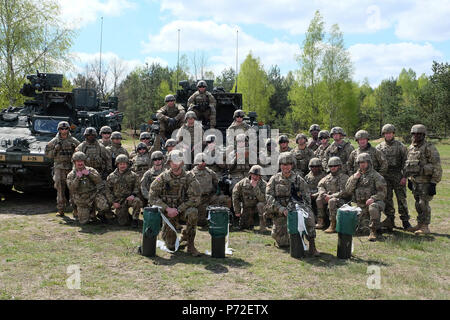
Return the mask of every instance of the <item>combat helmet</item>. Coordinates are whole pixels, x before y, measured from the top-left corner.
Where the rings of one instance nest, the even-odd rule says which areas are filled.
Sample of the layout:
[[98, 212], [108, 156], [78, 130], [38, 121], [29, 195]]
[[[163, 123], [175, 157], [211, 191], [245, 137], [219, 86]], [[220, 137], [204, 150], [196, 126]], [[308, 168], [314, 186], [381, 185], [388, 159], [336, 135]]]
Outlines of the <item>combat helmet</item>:
[[207, 157], [205, 153], [199, 153], [195, 156], [194, 160], [194, 164], [200, 164], [202, 162], [206, 162]]
[[355, 140], [358, 141], [360, 139], [369, 139], [369, 133], [365, 130], [360, 130], [356, 132], [355, 136]]
[[72, 156], [72, 160], [73, 162], [78, 161], [86, 161], [87, 159], [87, 158], [86, 154], [80, 151], [75, 152]]
[[145, 131], [143, 132], [141, 132], [139, 139], [139, 140], [150, 139], [151, 139], [151, 134], [149, 132]]
[[192, 118], [197, 119], [197, 116], [195, 112], [193, 111], [188, 111], [185, 115], [185, 120], [189, 119], [187, 118]]
[[97, 136], [97, 132], [95, 128], [93, 127], [90, 127], [86, 128], [84, 132], [84, 136], [90, 135], [94, 135]]
[[199, 80], [201, 81], [198, 81], [197, 86], [198, 87], [207, 87], [207, 83], [203, 80]]
[[163, 153], [160, 151], [157, 151], [153, 152], [151, 156], [151, 160], [154, 161], [156, 159], [163, 159], [164, 157]]
[[165, 148], [169, 147], [173, 147], [177, 145], [177, 143], [175, 139], [168, 139], [165, 144]]
[[333, 157], [331, 157], [328, 161], [328, 167], [335, 166], [340, 166], [342, 165], [342, 161], [339, 157], [335, 156]]
[[111, 139], [122, 139], [122, 136], [120, 132], [116, 131], [111, 134]]
[[242, 116], [244, 119], [245, 115], [245, 112], [243, 110], [239, 109], [237, 110], [235, 110], [233, 114], [233, 119], [235, 119], [239, 116]]
[[138, 144], [136, 148], [136, 150], [144, 149], [148, 151], [148, 147], [145, 143], [142, 142], [138, 143]]
[[167, 95], [166, 94], [164, 101], [164, 102], [175, 101], [176, 101], [175, 96], [171, 94]]
[[120, 163], [127, 163], [129, 162], [129, 158], [124, 154], [122, 154], [118, 156], [117, 157], [115, 160], [115, 164], [118, 165]]
[[170, 161], [177, 163], [183, 162], [184, 160], [183, 152], [180, 150], [173, 150], [169, 152], [167, 159], [167, 163]]
[[356, 161], [358, 163], [363, 162], [367, 162], [371, 163], [372, 160], [370, 154], [366, 153], [362, 153], [358, 155]]
[[330, 136], [330, 132], [329, 134], [328, 130], [321, 130], [318, 135], [318, 138], [321, 139], [328, 139]]
[[101, 126], [100, 133], [101, 134], [109, 134], [107, 133], [111, 134], [112, 132], [112, 131], [111, 127], [107, 126], [103, 126], [102, 128]]
[[315, 158], [311, 158], [309, 162], [309, 168], [316, 167], [322, 167], [322, 166], [321, 162], [319, 158], [313, 157]]
[[58, 130], [62, 128], [67, 129], [71, 128], [70, 127], [69, 123], [66, 121], [61, 121], [60, 123], [59, 121], [57, 128]]
[[413, 125], [411, 129], [411, 134], [416, 133], [423, 133], [425, 136], [426, 132], [426, 127], [424, 125], [420, 124], [415, 124], [417, 125]]
[[262, 171], [262, 167], [259, 165], [254, 165], [250, 168], [249, 173], [250, 174], [261, 175]]
[[279, 164], [292, 164], [292, 166], [295, 162], [294, 158], [290, 152], [283, 152], [279, 155], [278, 162], [279, 160]]
[[316, 131], [320, 131], [320, 126], [318, 124], [314, 124], [310, 126], [309, 132]]
[[385, 124], [382, 128], [381, 134], [390, 133], [395, 133], [395, 126], [391, 124]]
[[289, 142], [289, 138], [285, 135], [281, 135], [279, 138], [278, 142], [279, 144], [287, 142]]
[[334, 134], [340, 134], [344, 136], [345, 136], [345, 134], [343, 128], [339, 127], [333, 127], [330, 132], [331, 137], [333, 137]]
[[306, 135], [302, 133], [300, 133], [296, 135], [295, 142], [298, 143], [298, 140], [302, 138], [305, 140], [305, 144], [308, 140], [308, 139]]

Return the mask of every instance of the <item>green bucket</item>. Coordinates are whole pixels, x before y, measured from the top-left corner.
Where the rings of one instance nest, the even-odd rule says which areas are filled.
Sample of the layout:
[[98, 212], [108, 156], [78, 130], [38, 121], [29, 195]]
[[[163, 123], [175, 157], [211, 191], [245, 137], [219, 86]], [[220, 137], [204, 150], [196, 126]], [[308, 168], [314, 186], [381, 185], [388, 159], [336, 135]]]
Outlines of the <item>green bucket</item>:
[[358, 220], [357, 211], [355, 210], [346, 210], [338, 209], [337, 213], [336, 230], [339, 233], [353, 236], [355, 234], [357, 223], [358, 225]]
[[143, 217], [143, 234], [147, 235], [148, 236], [156, 236], [159, 234], [161, 227], [161, 216], [159, 211], [158, 208], [154, 207], [146, 207], [144, 208]]
[[[288, 212], [287, 221], [287, 225], [288, 233], [291, 234], [297, 234], [298, 232], [298, 215], [297, 211], [290, 211]], [[305, 222], [305, 227], [306, 225], [306, 220]]]
[[226, 237], [228, 233], [229, 215], [229, 209], [226, 207], [216, 207], [209, 206], [207, 209], [208, 216], [210, 217], [209, 224], [209, 231], [210, 235], [214, 238], [219, 238]]

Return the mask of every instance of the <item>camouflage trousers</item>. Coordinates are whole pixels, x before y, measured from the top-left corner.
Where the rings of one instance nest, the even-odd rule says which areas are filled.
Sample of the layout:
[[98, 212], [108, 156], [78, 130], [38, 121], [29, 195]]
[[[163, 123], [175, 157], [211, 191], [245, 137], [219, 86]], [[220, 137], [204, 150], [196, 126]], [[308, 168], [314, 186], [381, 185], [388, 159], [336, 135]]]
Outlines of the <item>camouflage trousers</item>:
[[128, 200], [124, 199], [120, 202], [120, 208], [116, 209], [115, 212], [119, 225], [123, 226], [128, 224], [130, 219], [129, 208], [132, 208], [132, 218], [135, 220], [139, 219], [139, 215], [142, 207], [142, 201], [138, 198], [140, 197], [136, 197], [132, 200]]
[[[287, 228], [287, 217], [283, 215], [281, 216], [279, 215], [273, 218], [273, 225], [271, 235], [276, 242], [279, 247], [285, 247], [289, 246], [289, 236]], [[308, 218], [305, 219], [306, 230], [308, 234], [307, 239], [314, 239], [316, 236], [315, 226], [316, 222], [315, 221], [314, 214], [310, 210]]]
[[[198, 212], [197, 208], [190, 207], [185, 212], [179, 213], [176, 217], [168, 218], [170, 222], [174, 227], [180, 221], [186, 221], [186, 226], [182, 233], [186, 236], [188, 241], [194, 241], [196, 230], [198, 216]], [[164, 222], [161, 233], [162, 238], [166, 244], [167, 247], [172, 250], [174, 249], [176, 240], [176, 233]]]
[[109, 209], [110, 207], [106, 198], [103, 194], [99, 193], [89, 194], [84, 193], [80, 194], [76, 193], [72, 195], [72, 199], [73, 203], [76, 208], [78, 214], [77, 214], [80, 224], [84, 224], [89, 221], [90, 217], [95, 216], [95, 212], [96, 210], [100, 211], [104, 211]]
[[197, 117], [197, 120], [202, 122], [202, 124], [209, 123], [210, 128], [211, 127], [215, 127], [216, 125], [216, 111], [215, 107], [206, 107], [204, 111], [197, 108], [189, 108], [188, 112], [189, 111], [194, 111]]
[[430, 184], [426, 183], [417, 183], [413, 182], [413, 194], [415, 201], [415, 205], [417, 213], [418, 213], [417, 222], [421, 224], [430, 224], [431, 220], [431, 208], [429, 204], [433, 197], [428, 194], [429, 190]]
[[241, 213], [239, 221], [239, 227], [242, 229], [248, 229], [254, 227], [254, 218], [256, 214], [258, 214], [260, 223], [261, 226], [266, 225], [264, 215], [265, 207], [265, 203], [261, 202], [252, 205], [247, 203], [244, 203], [241, 210]]
[[57, 207], [58, 211], [60, 210], [64, 210], [65, 207], [68, 203], [68, 199], [66, 199], [66, 194], [67, 186], [66, 182], [67, 176], [70, 173], [71, 169], [61, 169], [55, 168], [53, 177], [54, 183], [54, 188], [56, 189], [57, 193]]
[[200, 226], [206, 226], [207, 224], [207, 210], [206, 210], [209, 205], [214, 205], [226, 207], [230, 208], [231, 206], [231, 201], [230, 197], [223, 195], [204, 195], [201, 197], [201, 201], [197, 208], [198, 210], [198, 214], [197, 225]]
[[163, 119], [161, 119], [159, 120], [160, 128], [160, 133], [164, 138], [165, 139], [168, 135], [169, 139], [171, 135], [172, 135], [173, 131], [181, 127], [183, 123], [183, 121], [181, 120], [176, 121], [175, 125], [173, 127], [169, 127], [167, 120]]
[[408, 221], [410, 217], [409, 216], [406, 191], [406, 186], [401, 186], [400, 184], [401, 176], [398, 177], [385, 177], [387, 185], [387, 191], [385, 207], [385, 212], [386, 216], [393, 219], [395, 215], [395, 211], [393, 199], [394, 191], [397, 199], [398, 210], [400, 217], [401, 221]]
[[[318, 209], [324, 209], [326, 210], [321, 210], [322, 213], [327, 214], [331, 221], [332, 218], [336, 218], [337, 214], [337, 210], [347, 202], [345, 199], [337, 198], [333, 197], [329, 199], [328, 204], [325, 200], [325, 196], [319, 196], [316, 200], [316, 204]], [[322, 214], [317, 218], [320, 218], [325, 219], [326, 217]]]
[[369, 235], [370, 229], [374, 228], [378, 230], [380, 227], [381, 212], [385, 210], [385, 205], [383, 201], [376, 201], [367, 207], [365, 204], [356, 204], [363, 210], [359, 216], [358, 223], [358, 227], [356, 231], [357, 235]]

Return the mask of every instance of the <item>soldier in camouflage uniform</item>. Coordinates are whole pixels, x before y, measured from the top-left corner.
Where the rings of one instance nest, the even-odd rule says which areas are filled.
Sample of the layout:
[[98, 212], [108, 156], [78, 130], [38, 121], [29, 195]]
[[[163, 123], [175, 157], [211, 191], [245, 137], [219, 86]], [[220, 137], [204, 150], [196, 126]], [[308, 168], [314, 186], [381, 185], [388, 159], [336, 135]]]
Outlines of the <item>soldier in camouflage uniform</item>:
[[67, 185], [71, 192], [73, 201], [77, 208], [79, 220], [81, 225], [88, 223], [91, 216], [95, 216], [95, 210], [104, 211], [109, 210], [109, 205], [107, 200], [103, 194], [104, 185], [100, 174], [93, 168], [84, 166], [87, 158], [85, 154], [81, 152], [75, 152], [72, 157], [72, 160], [74, 164], [73, 170], [67, 175]]
[[90, 127], [86, 128], [84, 133], [85, 139], [76, 149], [75, 151], [81, 151], [87, 156], [86, 165], [95, 169], [101, 175], [104, 180], [107, 176], [112, 170], [111, 156], [104, 146], [99, 143], [96, 139], [97, 135], [95, 128]]
[[64, 121], [58, 122], [58, 132], [55, 138], [54, 138], [45, 146], [45, 156], [54, 160], [53, 175], [54, 187], [57, 191], [57, 209], [58, 211], [57, 216], [64, 216], [64, 209], [68, 202], [66, 198], [66, 180], [67, 174], [71, 171], [72, 167], [71, 158], [76, 148], [80, 143], [76, 138], [72, 137], [69, 131], [70, 127], [68, 122]]
[[318, 257], [319, 253], [315, 246], [315, 222], [314, 215], [310, 208], [311, 202], [307, 184], [304, 179], [297, 174], [292, 170], [295, 160], [290, 152], [285, 152], [279, 155], [279, 163], [282, 171], [271, 177], [266, 188], [266, 196], [267, 206], [266, 217], [273, 218], [272, 236], [279, 247], [284, 247], [289, 246], [289, 237], [287, 229], [287, 216], [289, 211], [295, 211], [295, 200], [292, 196], [293, 193], [297, 198], [301, 198], [303, 203], [302, 205], [308, 209], [309, 215], [305, 222], [307, 230], [309, 243], [309, 253]]
[[132, 164], [131, 169], [134, 172], [139, 175], [139, 179], [141, 179], [146, 171], [150, 169], [151, 165], [151, 157], [149, 154], [147, 145], [144, 143], [140, 142], [137, 146], [137, 153], [134, 158], [131, 159]]
[[322, 164], [324, 168], [327, 173], [329, 172], [328, 166], [328, 162], [331, 157], [336, 156], [340, 158], [342, 162], [342, 166], [341, 170], [345, 173], [348, 174], [347, 162], [351, 153], [355, 148], [348, 142], [344, 140], [345, 134], [344, 130], [340, 127], [335, 127], [331, 130], [330, 134], [334, 141], [330, 146], [326, 149], [324, 157], [322, 159]]
[[312, 126], [311, 124], [309, 131], [312, 137], [308, 139], [307, 146], [314, 152], [315, 152], [321, 144], [320, 139], [318, 136], [318, 135], [320, 131], [320, 126], [317, 124], [313, 124]]
[[198, 216], [197, 225], [203, 227], [207, 225], [207, 212], [206, 208], [210, 205], [215, 205], [231, 207], [230, 202], [228, 197], [223, 195], [216, 195], [218, 188], [218, 179], [216, 173], [212, 170], [208, 168], [206, 161], [207, 157], [204, 153], [200, 153], [195, 156], [194, 162], [195, 166], [190, 172], [199, 183], [200, 187], [201, 196], [200, 201], [198, 208]]
[[115, 165], [115, 160], [119, 155], [123, 154], [130, 158], [129, 155], [128, 151], [124, 148], [123, 148], [121, 143], [122, 137], [121, 133], [116, 131], [111, 134], [111, 140], [112, 142], [111, 146], [106, 147], [111, 156], [112, 166]]
[[[150, 186], [149, 199], [149, 203], [161, 207], [162, 213], [168, 217], [169, 221], [173, 224], [180, 219], [187, 221], [185, 230], [182, 232], [187, 242], [187, 252], [195, 256], [199, 256], [200, 254], [195, 247], [194, 242], [198, 216], [198, 206], [200, 202], [200, 187], [198, 182], [191, 173], [187, 173], [184, 169], [183, 156], [182, 152], [178, 150], [172, 150], [168, 156], [168, 161], [170, 166], [170, 170], [166, 170], [156, 178]], [[162, 230], [162, 237], [169, 249], [174, 250], [175, 246], [176, 236], [175, 232], [164, 223]]]
[[202, 122], [202, 125], [206, 125], [208, 129], [209, 128], [215, 128], [216, 124], [216, 100], [212, 94], [206, 90], [207, 85], [205, 81], [200, 80], [197, 85], [198, 90], [193, 94], [189, 98], [187, 103], [188, 111], [193, 111], [197, 114], [197, 119]]
[[291, 151], [293, 155], [296, 160], [295, 171], [303, 177], [309, 172], [308, 166], [310, 159], [314, 157], [314, 153], [311, 149], [307, 147], [307, 136], [301, 133], [296, 135], [296, 140], [297, 146]]
[[238, 134], [236, 137], [236, 144], [234, 150], [228, 154], [228, 166], [229, 174], [231, 181], [230, 189], [231, 193], [236, 183], [246, 177], [251, 167], [249, 160], [249, 151], [247, 137], [245, 134]]
[[395, 127], [391, 124], [385, 124], [382, 129], [382, 134], [385, 140], [375, 147], [375, 148], [384, 154], [388, 163], [388, 169], [387, 173], [383, 175], [387, 184], [387, 195], [385, 203], [385, 209], [386, 219], [382, 222], [381, 226], [391, 232], [394, 226], [395, 228], [395, 210], [393, 200], [393, 195], [394, 191], [397, 198], [398, 210], [403, 226], [405, 230], [411, 227], [409, 220], [406, 191], [406, 178], [404, 168], [407, 156], [407, 148], [399, 141], [395, 139]]
[[112, 144], [111, 138], [112, 130], [109, 126], [103, 126], [100, 130], [101, 139], [100, 139], [97, 141], [105, 147], [111, 146]]
[[[319, 147], [318, 147], [314, 153], [314, 156], [320, 159], [321, 163], [323, 163], [323, 158], [325, 157], [325, 153], [327, 149], [329, 146], [329, 133], [327, 130], [324, 130], [320, 131], [318, 136], [320, 143]], [[327, 168], [323, 167], [325, 171], [325, 169]]]
[[176, 98], [172, 95], [167, 95], [165, 98], [165, 105], [158, 110], [156, 116], [159, 121], [160, 127], [160, 132], [161, 136], [165, 139], [168, 137], [170, 137], [173, 131], [181, 127], [183, 121], [185, 116], [185, 112], [184, 107], [180, 104], [175, 104]]
[[382, 175], [386, 175], [388, 167], [388, 163], [386, 158], [384, 154], [379, 150], [371, 146], [372, 145], [368, 142], [369, 138], [369, 133], [364, 130], [359, 130], [355, 135], [355, 139], [359, 145], [358, 148], [352, 151], [348, 159], [347, 165], [348, 169], [348, 174], [351, 175], [356, 172], [358, 168], [358, 164], [356, 162], [357, 156], [362, 153], [367, 153], [371, 156], [372, 160], [372, 165], [374, 169]]
[[164, 154], [160, 151], [155, 151], [151, 156], [152, 166], [150, 169], [145, 172], [141, 180], [141, 192], [145, 200], [146, 200], [148, 203], [150, 186], [156, 177], [164, 171], [163, 163], [164, 159]]
[[310, 171], [305, 177], [305, 181], [307, 182], [310, 192], [312, 209], [317, 220], [318, 215], [318, 211], [317, 207], [316, 202], [318, 195], [318, 184], [321, 179], [327, 175], [323, 170], [321, 161], [317, 158], [312, 158], [309, 162], [309, 167]]
[[349, 178], [346, 184], [345, 193], [348, 195], [353, 195], [353, 199], [362, 210], [359, 219], [359, 227], [357, 233], [364, 232], [368, 225], [370, 230], [369, 241], [376, 241], [377, 237], [377, 231], [380, 227], [381, 212], [385, 209], [385, 202], [387, 188], [385, 180], [372, 166], [372, 157], [367, 153], [362, 153], [358, 155], [357, 160], [359, 167], [358, 171]]
[[129, 165], [129, 160], [127, 156], [121, 153], [115, 160], [117, 167], [115, 171], [108, 176], [106, 184], [107, 186], [107, 197], [109, 201], [113, 206], [115, 210], [119, 225], [128, 225], [130, 218], [129, 211], [129, 207], [133, 208], [131, 227], [138, 228], [138, 223], [140, 211], [143, 205], [141, 200], [139, 199], [140, 181], [138, 175], [130, 170]]
[[345, 191], [345, 187], [349, 176], [341, 171], [342, 162], [339, 157], [332, 157], [328, 162], [328, 167], [330, 170], [329, 174], [319, 181], [318, 188], [318, 196], [316, 202], [318, 210], [318, 222], [316, 225], [316, 229], [323, 229], [325, 226], [325, 220], [328, 211], [330, 226], [324, 231], [327, 233], [332, 233], [336, 232], [336, 220], [337, 210], [343, 205], [351, 200], [351, 196], [348, 196]]
[[246, 113], [242, 110], [239, 109], [234, 111], [232, 124], [228, 127], [226, 134], [226, 141], [232, 141], [235, 137], [238, 134], [247, 132], [251, 127], [249, 124], [244, 121], [245, 114]]
[[166, 169], [170, 169], [170, 165], [168, 161], [167, 160], [168, 155], [171, 151], [176, 149], [177, 145], [177, 143], [175, 139], [167, 139], [167, 140], [165, 144], [166, 153], [164, 156], [163, 165], [165, 170]]
[[412, 191], [415, 201], [416, 210], [418, 214], [417, 221], [417, 225], [406, 230], [413, 232], [417, 235], [430, 233], [429, 226], [431, 219], [431, 208], [429, 204], [436, 192], [436, 185], [442, 180], [442, 169], [440, 161], [440, 155], [435, 146], [425, 139], [426, 133], [426, 127], [421, 124], [417, 124], [411, 127], [412, 142], [408, 149], [407, 158], [405, 166], [406, 177], [409, 179], [408, 186]]
[[[189, 170], [192, 166], [194, 158], [194, 155], [198, 149], [197, 153], [202, 151], [203, 141], [203, 128], [200, 122], [196, 121], [197, 117], [194, 111], [188, 111], [185, 116], [185, 122], [182, 126], [178, 131], [176, 135], [177, 149], [180, 148], [185, 153], [186, 159], [185, 163]], [[188, 164], [187, 161], [189, 158], [190, 154], [190, 160]]]
[[226, 161], [226, 154], [222, 150], [221, 146], [217, 146], [216, 142], [216, 137], [213, 135], [208, 135], [205, 140], [206, 146], [203, 152], [206, 156], [206, 163], [208, 167], [216, 173], [217, 177], [222, 177], [223, 171], [227, 168]]
[[[277, 161], [279, 155], [276, 149], [276, 141], [273, 139], [267, 139], [265, 143], [265, 150], [260, 150], [258, 158], [258, 164], [263, 168], [262, 175], [262, 179], [266, 182], [268, 182], [273, 174], [278, 172], [273, 172], [272, 167], [274, 166], [278, 167]], [[264, 174], [269, 172], [271, 174]]]
[[253, 229], [254, 225], [254, 217], [257, 212], [259, 218], [260, 228], [260, 232], [264, 232], [267, 231], [264, 215], [265, 205], [265, 192], [267, 184], [261, 177], [262, 166], [257, 165], [253, 165], [249, 171], [249, 176], [244, 178], [235, 185], [232, 192], [232, 197], [234, 210], [237, 217], [240, 217], [239, 224], [240, 229]]
[[[156, 135], [155, 140], [152, 145], [151, 140], [151, 136], [149, 132], [143, 131], [145, 132], [141, 132], [139, 140], [140, 140], [140, 143], [144, 143], [147, 147], [149, 157], [151, 157], [152, 153], [156, 151], [161, 151], [161, 138], [160, 134]], [[136, 151], [132, 151], [130, 154], [129, 158], [132, 159], [137, 155]]]
[[279, 153], [285, 152], [289, 152], [293, 149], [289, 147], [289, 138], [285, 135], [281, 135], [279, 138], [278, 142], [279, 144]]

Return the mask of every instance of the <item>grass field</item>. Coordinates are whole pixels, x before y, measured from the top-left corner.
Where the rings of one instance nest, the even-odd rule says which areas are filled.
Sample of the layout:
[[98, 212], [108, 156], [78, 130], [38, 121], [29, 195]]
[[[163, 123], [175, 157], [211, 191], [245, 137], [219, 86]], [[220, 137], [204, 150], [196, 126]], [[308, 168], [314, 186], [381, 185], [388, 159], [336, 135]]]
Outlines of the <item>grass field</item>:
[[[39, 207], [41, 200], [37, 196], [35, 204], [5, 199], [0, 202], [0, 299], [235, 299], [450, 299], [450, 224], [449, 219], [450, 189], [450, 141], [445, 141], [438, 146], [444, 171], [442, 182], [437, 186], [438, 193], [431, 203], [432, 211], [431, 236], [421, 237], [396, 229], [393, 233], [385, 234], [383, 240], [372, 243], [367, 241], [367, 237], [354, 238], [354, 250], [352, 259], [343, 261], [336, 258], [337, 235], [317, 232], [317, 247], [322, 253], [320, 257], [297, 260], [290, 257], [289, 252], [274, 247], [272, 237], [252, 231], [230, 233], [230, 245], [235, 251], [224, 259], [214, 259], [208, 256], [194, 258], [187, 254], [184, 249], [174, 254], [157, 250], [157, 258], [148, 258], [138, 255], [136, 250], [141, 240], [141, 232], [117, 226], [91, 225], [80, 227], [71, 220], [71, 213], [64, 219], [55, 217], [54, 200], [50, 199], [51, 206]], [[72, 264], [80, 268], [80, 289], [68, 289], [66, 282], [71, 275], [67, 270]], [[380, 267], [380, 289], [368, 289], [367, 282], [369, 277], [368, 268]], [[210, 249], [210, 237], [208, 231], [197, 231], [196, 246], [202, 252]], [[417, 217], [412, 196], [408, 189], [408, 200], [412, 225], [416, 224]], [[396, 226], [402, 225], [396, 216]], [[125, 142], [128, 147], [132, 146], [129, 140]]]

